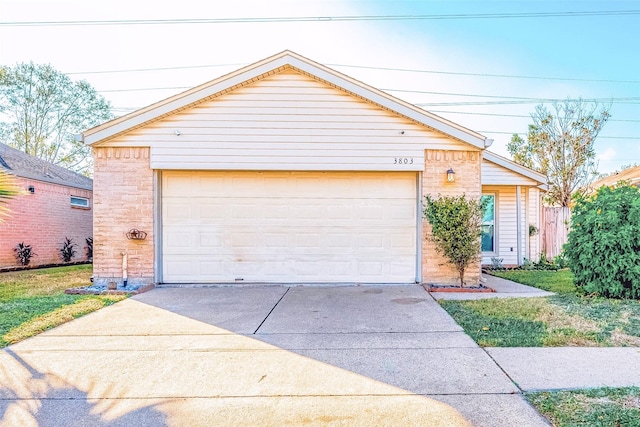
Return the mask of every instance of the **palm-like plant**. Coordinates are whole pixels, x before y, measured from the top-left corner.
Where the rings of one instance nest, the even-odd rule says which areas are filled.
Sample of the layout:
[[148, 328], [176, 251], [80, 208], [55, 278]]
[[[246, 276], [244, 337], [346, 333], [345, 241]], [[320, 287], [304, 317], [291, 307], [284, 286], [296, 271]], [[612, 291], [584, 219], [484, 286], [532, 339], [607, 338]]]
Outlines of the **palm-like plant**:
[[12, 175], [4, 171], [0, 170], [0, 222], [2, 222], [2, 216], [6, 215], [8, 210], [6, 206], [2, 205], [10, 199], [20, 194], [21, 194], [21, 190], [18, 188]]

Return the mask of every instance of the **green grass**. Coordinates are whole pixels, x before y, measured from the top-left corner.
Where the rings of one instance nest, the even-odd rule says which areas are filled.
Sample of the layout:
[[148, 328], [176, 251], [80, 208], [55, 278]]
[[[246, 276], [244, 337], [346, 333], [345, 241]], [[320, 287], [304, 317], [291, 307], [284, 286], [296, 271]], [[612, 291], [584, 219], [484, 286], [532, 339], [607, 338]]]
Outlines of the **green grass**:
[[552, 297], [526, 298], [489, 299], [473, 301], [441, 301], [441, 304], [476, 342], [483, 347], [578, 346], [640, 346], [640, 302], [633, 300], [618, 300], [576, 295], [576, 291], [571, 282], [572, 276], [569, 271], [512, 271], [500, 272], [500, 276], [515, 281], [558, 293]]
[[576, 288], [573, 282], [574, 277], [569, 269], [556, 271], [534, 270], [520, 270], [492, 271], [491, 274], [499, 277], [559, 294], [576, 294]]
[[15, 272], [0, 273], [0, 347], [4, 347], [88, 313], [123, 299], [119, 296], [69, 295], [64, 294], [64, 289], [89, 285], [92, 266], [88, 265], [73, 266]]
[[587, 426], [611, 426], [640, 427], [640, 387], [630, 387], [628, 388], [603, 388], [587, 390], [527, 393], [526, 396], [535, 407], [556, 426], [562, 427]]

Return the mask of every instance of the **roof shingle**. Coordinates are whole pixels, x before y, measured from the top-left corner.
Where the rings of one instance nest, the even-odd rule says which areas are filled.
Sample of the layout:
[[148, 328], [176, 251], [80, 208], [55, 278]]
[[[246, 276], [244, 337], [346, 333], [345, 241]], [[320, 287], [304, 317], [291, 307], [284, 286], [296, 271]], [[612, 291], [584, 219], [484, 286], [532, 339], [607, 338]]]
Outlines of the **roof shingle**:
[[78, 188], [92, 190], [93, 184], [93, 180], [77, 173], [17, 150], [5, 144], [0, 143], [0, 169], [3, 169], [19, 177], [36, 180]]

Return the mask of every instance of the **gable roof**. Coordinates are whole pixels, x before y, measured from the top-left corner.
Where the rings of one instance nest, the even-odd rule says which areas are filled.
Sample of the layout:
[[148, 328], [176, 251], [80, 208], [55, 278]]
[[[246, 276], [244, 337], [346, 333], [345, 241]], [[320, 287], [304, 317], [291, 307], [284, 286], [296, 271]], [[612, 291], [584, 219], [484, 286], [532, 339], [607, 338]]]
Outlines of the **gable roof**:
[[486, 150], [483, 153], [483, 159], [487, 160], [532, 180], [537, 182], [539, 186], [543, 186], [543, 189], [547, 190], [547, 179], [545, 175], [516, 163], [511, 160]]
[[93, 180], [77, 173], [30, 155], [4, 144], [0, 143], [0, 169], [4, 169], [15, 176], [82, 189], [92, 190], [93, 186]]
[[89, 145], [108, 140], [136, 128], [141, 127], [177, 112], [204, 102], [265, 77], [288, 69], [292, 69], [383, 108], [391, 111], [478, 148], [483, 149], [489, 144], [486, 137], [390, 95], [327, 67], [287, 50], [201, 85], [83, 132], [81, 136], [83, 141]]

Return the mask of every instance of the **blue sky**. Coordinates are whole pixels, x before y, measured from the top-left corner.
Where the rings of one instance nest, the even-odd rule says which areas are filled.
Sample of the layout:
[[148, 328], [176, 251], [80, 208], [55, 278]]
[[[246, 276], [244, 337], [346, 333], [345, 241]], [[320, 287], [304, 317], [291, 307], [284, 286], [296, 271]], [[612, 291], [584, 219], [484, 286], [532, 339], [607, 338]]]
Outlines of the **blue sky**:
[[[0, 0], [0, 64], [9, 65], [24, 61], [48, 63], [77, 79], [86, 79], [110, 101], [120, 115], [286, 49], [292, 50], [496, 140], [490, 150], [506, 156], [506, 145], [513, 132], [525, 133], [533, 110], [541, 99], [596, 98], [611, 106], [612, 120], [606, 125], [596, 143], [601, 172], [609, 172], [631, 163], [640, 163], [640, 1], [402, 1], [244, 0], [203, 2], [198, 0], [160, 1]], [[155, 25], [11, 25], [16, 22], [231, 18], [286, 18], [291, 17], [334, 17], [303, 22], [250, 22]], [[400, 16], [427, 16], [431, 19], [369, 20], [361, 17]], [[576, 12], [633, 11], [637, 13], [576, 16]], [[531, 17], [530, 13], [568, 13], [574, 16]], [[347, 16], [357, 18], [343, 21], [335, 18]], [[500, 19], [496, 14], [510, 15]]]

